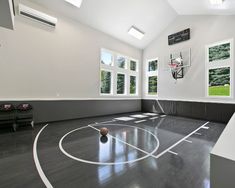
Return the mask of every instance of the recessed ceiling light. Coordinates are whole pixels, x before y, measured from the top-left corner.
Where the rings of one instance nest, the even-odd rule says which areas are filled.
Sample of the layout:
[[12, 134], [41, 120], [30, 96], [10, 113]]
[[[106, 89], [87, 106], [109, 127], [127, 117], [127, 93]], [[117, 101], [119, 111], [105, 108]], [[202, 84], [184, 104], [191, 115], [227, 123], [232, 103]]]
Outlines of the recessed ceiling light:
[[79, 8], [81, 7], [82, 1], [83, 0], [64, 0], [67, 2]]
[[214, 5], [222, 5], [225, 0], [210, 0], [211, 4]]
[[144, 32], [140, 31], [140, 30], [133, 26], [129, 29], [128, 33], [134, 37], [140, 40], [144, 37]]

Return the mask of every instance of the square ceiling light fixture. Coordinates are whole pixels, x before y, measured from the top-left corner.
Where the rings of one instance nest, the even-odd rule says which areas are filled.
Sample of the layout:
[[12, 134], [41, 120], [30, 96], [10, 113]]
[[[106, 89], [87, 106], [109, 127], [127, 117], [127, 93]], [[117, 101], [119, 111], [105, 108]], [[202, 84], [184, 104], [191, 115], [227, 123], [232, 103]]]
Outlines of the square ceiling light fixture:
[[225, 0], [210, 0], [210, 3], [213, 5], [222, 5]]
[[67, 2], [73, 5], [74, 6], [75, 6], [79, 8], [80, 8], [83, 0], [64, 0]]
[[136, 38], [140, 40], [144, 37], [145, 33], [136, 28], [136, 27], [133, 26], [129, 29], [128, 34], [129, 34]]

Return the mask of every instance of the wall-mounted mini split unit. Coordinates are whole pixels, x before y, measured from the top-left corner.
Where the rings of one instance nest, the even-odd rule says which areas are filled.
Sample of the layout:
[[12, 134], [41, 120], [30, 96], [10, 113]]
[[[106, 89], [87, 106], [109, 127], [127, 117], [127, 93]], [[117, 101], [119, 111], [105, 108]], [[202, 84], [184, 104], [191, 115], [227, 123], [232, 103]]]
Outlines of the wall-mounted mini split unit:
[[57, 18], [53, 17], [41, 12], [26, 6], [22, 4], [19, 4], [19, 14], [23, 16], [31, 19], [44, 24], [49, 25], [47, 26], [55, 27], [57, 22]]

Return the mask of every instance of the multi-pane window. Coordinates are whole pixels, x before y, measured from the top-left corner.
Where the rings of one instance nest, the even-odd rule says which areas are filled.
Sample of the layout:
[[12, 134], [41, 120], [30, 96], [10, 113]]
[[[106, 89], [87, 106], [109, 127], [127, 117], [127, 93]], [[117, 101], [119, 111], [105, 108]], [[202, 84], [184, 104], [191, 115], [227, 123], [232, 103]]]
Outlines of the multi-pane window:
[[232, 97], [232, 85], [233, 79], [232, 75], [233, 69], [233, 40], [226, 40], [228, 41], [224, 41], [216, 43], [206, 46], [206, 57], [207, 57], [206, 61], [207, 91], [207, 96], [212, 97]]
[[147, 74], [146, 72], [147, 78], [147, 85], [146, 83], [147, 87], [147, 95], [157, 95], [158, 89], [157, 89], [158, 73], [158, 59], [154, 59], [152, 60], [148, 60], [147, 63]]
[[138, 79], [139, 75], [138, 66], [138, 61], [134, 59], [105, 49], [101, 49], [101, 61], [100, 65], [101, 69], [100, 84], [100, 92], [101, 94], [116, 95], [138, 95]]

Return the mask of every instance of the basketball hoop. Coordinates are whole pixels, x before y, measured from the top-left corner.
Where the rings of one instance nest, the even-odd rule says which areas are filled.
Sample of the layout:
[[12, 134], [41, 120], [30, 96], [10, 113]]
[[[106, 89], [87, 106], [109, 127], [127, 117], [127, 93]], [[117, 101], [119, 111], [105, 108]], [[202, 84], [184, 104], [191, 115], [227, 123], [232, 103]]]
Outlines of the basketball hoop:
[[179, 78], [183, 78], [183, 68], [181, 64], [172, 62], [168, 64], [169, 67], [171, 71], [172, 75], [172, 77], [176, 80]]
[[176, 52], [171, 53], [167, 56], [165, 56], [164, 66], [164, 70], [170, 72], [173, 79], [176, 80], [184, 78], [185, 74], [187, 71], [187, 67], [190, 67], [191, 65], [191, 49], [187, 50], [184, 50]]

